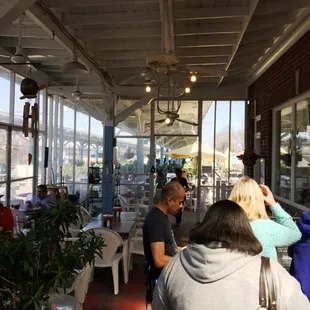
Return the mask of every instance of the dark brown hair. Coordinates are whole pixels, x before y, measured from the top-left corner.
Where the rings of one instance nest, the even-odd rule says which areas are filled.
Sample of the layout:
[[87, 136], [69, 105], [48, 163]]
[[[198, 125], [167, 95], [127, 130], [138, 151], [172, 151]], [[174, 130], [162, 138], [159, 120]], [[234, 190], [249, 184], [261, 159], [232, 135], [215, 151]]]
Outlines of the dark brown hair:
[[248, 220], [245, 212], [239, 205], [232, 201], [228, 200], [223, 200], [213, 204], [207, 212], [203, 221], [203, 222], [193, 229], [190, 233], [190, 241], [197, 244], [204, 244], [207, 246], [211, 244], [221, 244], [221, 246], [230, 250], [251, 255], [256, 255], [262, 252], [262, 247], [260, 243], [255, 237]]
[[47, 186], [43, 184], [39, 185], [36, 187], [39, 189], [45, 190], [43, 191], [47, 192]]

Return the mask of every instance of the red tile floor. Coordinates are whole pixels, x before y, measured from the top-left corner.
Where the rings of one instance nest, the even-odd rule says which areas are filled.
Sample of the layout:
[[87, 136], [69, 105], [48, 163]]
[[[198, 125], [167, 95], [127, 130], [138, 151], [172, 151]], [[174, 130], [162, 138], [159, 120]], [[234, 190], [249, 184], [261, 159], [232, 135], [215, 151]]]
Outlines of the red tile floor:
[[[103, 270], [96, 270], [94, 282], [90, 283], [88, 293], [84, 305], [84, 310], [146, 310], [145, 297], [144, 261], [143, 256], [135, 256], [133, 269], [130, 273], [128, 284], [124, 284], [121, 277], [122, 273], [120, 269], [120, 289], [118, 295], [114, 295], [113, 290], [112, 272], [110, 268], [106, 268]], [[196, 224], [196, 214], [188, 211], [184, 213], [182, 224], [177, 229], [174, 225], [174, 218], [171, 217], [172, 226], [175, 233], [176, 240], [178, 245], [183, 246], [187, 244], [190, 229]]]

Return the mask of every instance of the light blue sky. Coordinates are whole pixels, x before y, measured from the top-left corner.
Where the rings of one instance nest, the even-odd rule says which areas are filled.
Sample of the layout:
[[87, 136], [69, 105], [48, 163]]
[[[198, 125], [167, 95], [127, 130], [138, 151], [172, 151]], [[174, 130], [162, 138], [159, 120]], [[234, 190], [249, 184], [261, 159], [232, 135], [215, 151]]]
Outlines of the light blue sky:
[[[202, 142], [210, 146], [213, 146], [214, 132], [215, 103], [216, 102], [212, 102], [210, 107], [203, 121], [202, 130]], [[236, 131], [244, 128], [244, 117], [245, 101], [232, 101], [231, 114], [231, 124], [232, 130]], [[216, 122], [216, 133], [220, 132], [223, 129], [229, 125], [229, 101], [217, 101]]]

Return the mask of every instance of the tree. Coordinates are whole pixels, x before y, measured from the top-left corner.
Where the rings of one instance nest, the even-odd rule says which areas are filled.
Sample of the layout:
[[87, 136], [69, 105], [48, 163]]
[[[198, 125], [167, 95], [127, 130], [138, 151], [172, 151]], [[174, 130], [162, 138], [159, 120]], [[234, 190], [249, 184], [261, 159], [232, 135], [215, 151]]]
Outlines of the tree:
[[[235, 130], [234, 128], [231, 128], [231, 144], [230, 151], [235, 153], [237, 152], [241, 152], [244, 148], [244, 133], [242, 129]], [[223, 153], [225, 153], [229, 147], [229, 127], [228, 125], [224, 127], [217, 133], [216, 134], [216, 146], [215, 148], [219, 151]]]

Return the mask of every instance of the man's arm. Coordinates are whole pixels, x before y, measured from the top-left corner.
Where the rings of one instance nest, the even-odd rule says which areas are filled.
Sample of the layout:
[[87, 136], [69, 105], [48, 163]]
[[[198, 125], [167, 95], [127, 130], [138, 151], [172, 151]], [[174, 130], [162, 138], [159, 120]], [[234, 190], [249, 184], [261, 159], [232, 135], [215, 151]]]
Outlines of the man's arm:
[[155, 267], [158, 268], [164, 268], [169, 262], [172, 258], [172, 257], [165, 255], [165, 246], [164, 242], [154, 242], [150, 244], [151, 248], [152, 255]]

